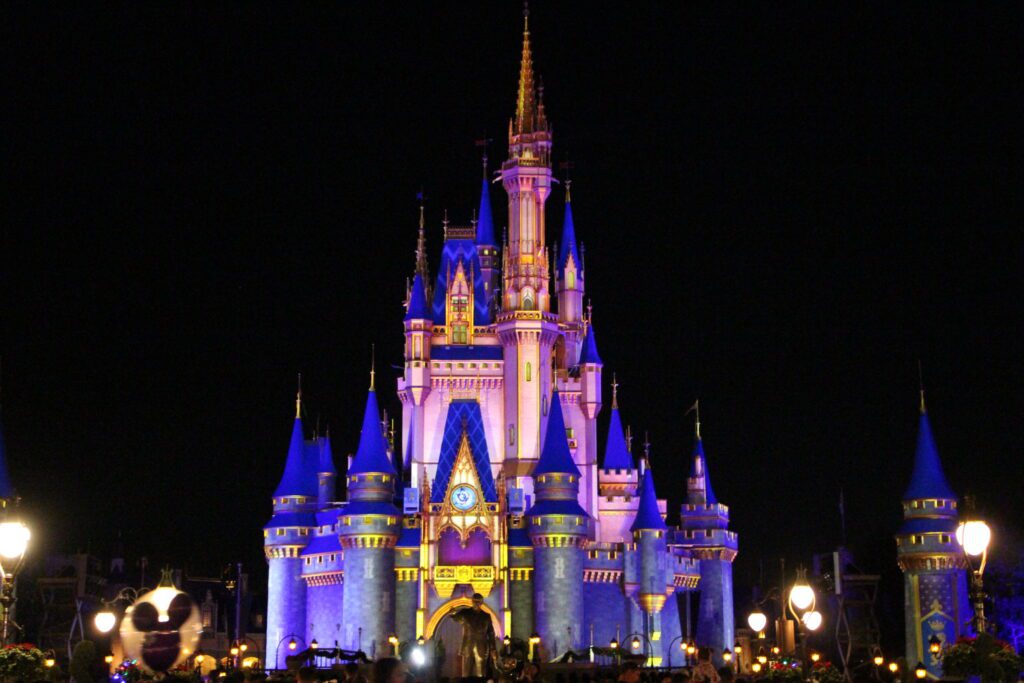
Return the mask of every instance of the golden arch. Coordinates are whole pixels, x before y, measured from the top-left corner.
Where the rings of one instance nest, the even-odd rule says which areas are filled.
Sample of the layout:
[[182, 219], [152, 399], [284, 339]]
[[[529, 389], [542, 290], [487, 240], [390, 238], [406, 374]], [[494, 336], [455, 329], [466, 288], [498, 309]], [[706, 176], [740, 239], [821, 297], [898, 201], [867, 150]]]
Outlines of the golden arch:
[[[460, 597], [452, 600], [439, 607], [430, 618], [427, 624], [425, 638], [432, 638], [438, 626], [443, 618], [452, 611], [459, 608], [472, 606], [472, 599], [468, 597]], [[501, 625], [501, 621], [491, 607], [490, 608], [485, 602], [482, 606], [483, 611], [489, 615], [497, 638], [502, 638], [504, 634]]]

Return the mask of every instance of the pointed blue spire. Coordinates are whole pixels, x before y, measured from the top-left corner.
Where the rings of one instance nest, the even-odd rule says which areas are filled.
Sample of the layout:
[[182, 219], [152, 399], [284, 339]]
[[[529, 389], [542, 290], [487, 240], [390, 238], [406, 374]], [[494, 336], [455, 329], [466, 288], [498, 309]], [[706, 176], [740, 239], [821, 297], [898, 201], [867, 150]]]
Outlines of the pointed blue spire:
[[583, 342], [578, 365], [588, 364], [603, 364], [597, 349], [594, 328], [592, 323], [587, 326], [587, 332]]
[[290, 496], [301, 496], [316, 497], [318, 492], [318, 484], [316, 474], [310, 466], [309, 460], [306, 456], [302, 422], [300, 417], [296, 416], [294, 420], [290, 443], [283, 476], [274, 494], [275, 497]]
[[359, 445], [348, 472], [349, 476], [358, 474], [375, 473], [396, 474], [393, 464], [388, 456], [388, 445], [381, 429], [379, 409], [374, 389], [371, 385], [368, 395], [363, 420]]
[[329, 431], [327, 435], [319, 440], [319, 452], [318, 473], [325, 473], [336, 474]]
[[432, 314], [428, 307], [426, 297], [424, 284], [420, 273], [417, 272], [414, 278], [407, 310], [404, 320], [407, 321], [415, 319], [432, 319]]
[[618, 408], [617, 395], [618, 381], [613, 378], [613, 394], [611, 416], [603, 464], [603, 470], [630, 470], [634, 468], [632, 456], [629, 451], [622, 426]]
[[707, 468], [707, 463], [699, 432], [698, 432], [695, 442], [691, 467], [690, 477], [694, 479], [702, 477], [704, 485], [705, 502], [708, 504], [717, 504], [717, 499], [712, 488], [710, 479]]
[[550, 473], [565, 473], [580, 477], [580, 472], [572, 457], [568, 443], [560, 399], [557, 390], [553, 390], [547, 426], [540, 457], [533, 471], [532, 476]]
[[495, 246], [494, 224], [489, 195], [489, 185], [485, 174], [482, 184], [477, 227], [476, 243], [481, 246]]
[[957, 496], [948, 483], [945, 477], [934, 441], [927, 414], [922, 397], [921, 409], [919, 421], [919, 430], [914, 463], [910, 484], [903, 497], [904, 500], [910, 500], [930, 498], [955, 500]]
[[582, 268], [580, 257], [577, 250], [571, 202], [567, 197], [565, 208], [563, 227], [557, 268], [558, 276], [560, 280], [564, 279], [564, 274], [565, 268], [569, 255], [572, 255], [578, 274]]
[[13, 485], [10, 479], [7, 466], [5, 445], [2, 420], [0, 418], [0, 499], [13, 499], [16, 495]]
[[637, 513], [634, 521], [630, 529], [631, 531], [646, 530], [658, 530], [665, 531], [667, 527], [660, 513], [654, 485], [652, 468], [648, 465], [645, 470], [641, 487]]

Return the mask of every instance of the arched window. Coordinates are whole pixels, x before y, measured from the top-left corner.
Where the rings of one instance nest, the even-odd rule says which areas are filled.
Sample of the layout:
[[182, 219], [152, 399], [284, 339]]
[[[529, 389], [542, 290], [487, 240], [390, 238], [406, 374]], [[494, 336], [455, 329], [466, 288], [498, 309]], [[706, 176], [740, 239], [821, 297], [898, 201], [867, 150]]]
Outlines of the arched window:
[[535, 306], [534, 291], [529, 288], [525, 288], [522, 293], [522, 310], [534, 310]]
[[532, 366], [530, 362], [527, 362], [525, 368], [525, 381], [529, 382], [532, 381]]
[[566, 285], [567, 289], [575, 289], [575, 271], [571, 269], [566, 269], [565, 275]]

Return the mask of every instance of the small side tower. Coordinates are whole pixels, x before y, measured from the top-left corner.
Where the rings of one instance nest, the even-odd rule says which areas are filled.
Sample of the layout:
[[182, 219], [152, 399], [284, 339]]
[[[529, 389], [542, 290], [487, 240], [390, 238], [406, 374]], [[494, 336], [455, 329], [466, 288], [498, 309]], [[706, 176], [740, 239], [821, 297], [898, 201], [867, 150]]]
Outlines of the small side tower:
[[571, 200], [571, 181], [566, 180], [565, 207], [562, 233], [557, 263], [555, 271], [559, 321], [565, 330], [563, 367], [570, 367], [578, 356], [584, 331], [584, 315], [583, 300], [585, 289], [583, 265], [577, 248]]
[[721, 665], [721, 654], [724, 649], [733, 647], [735, 637], [732, 564], [738, 552], [738, 535], [728, 530], [729, 508], [718, 502], [711, 485], [700, 432], [699, 403], [695, 429], [695, 441], [687, 487], [687, 502], [681, 508], [681, 524], [683, 543], [699, 561], [700, 578], [699, 619], [696, 637], [698, 643], [712, 649], [716, 664]]
[[617, 394], [619, 385], [613, 376], [612, 388], [613, 392], [611, 414], [603, 463], [598, 474], [599, 500], [598, 498], [599, 532], [598, 541], [606, 543], [628, 543], [632, 539], [627, 525], [637, 509], [638, 472], [634, 463], [621, 422]]
[[922, 389], [920, 403], [919, 430], [911, 480], [902, 500], [904, 520], [896, 537], [898, 562], [904, 574], [906, 655], [907, 667], [914, 667], [920, 662], [924, 664], [931, 679], [942, 678], [941, 659], [928, 651], [929, 641], [934, 635], [944, 644], [952, 644], [959, 637], [969, 632], [968, 623], [971, 615], [966, 574], [967, 564], [965, 553], [957, 541], [955, 533], [958, 522], [957, 496], [946, 480], [932, 434]]
[[595, 510], [598, 491], [597, 434], [597, 418], [602, 408], [602, 377], [603, 363], [598, 353], [593, 324], [588, 324], [579, 361], [579, 376], [581, 389], [580, 407], [584, 417], [585, 441], [585, 450], [580, 459], [583, 470], [580, 484], [581, 494], [580, 499], [586, 510]]
[[631, 526], [635, 551], [638, 555], [639, 563], [637, 600], [643, 612], [644, 634], [650, 641], [649, 664], [653, 666], [661, 666], [663, 651], [661, 613], [667, 598], [666, 586], [672, 584], [668, 577], [667, 528], [659, 510], [652, 470], [648, 464], [643, 476], [637, 513]]
[[426, 283], [418, 270], [414, 277], [408, 300], [404, 319], [405, 347], [405, 362], [404, 375], [399, 381], [399, 396], [403, 404], [403, 433], [407, 440], [403, 455], [405, 468], [412, 469], [412, 486], [419, 486], [418, 474], [411, 463], [422, 461], [422, 454], [417, 452], [417, 448], [421, 449], [424, 442], [424, 405], [431, 390], [430, 352], [431, 348], [432, 315], [426, 296]]
[[388, 653], [387, 636], [395, 631], [395, 607], [394, 600], [396, 585], [394, 549], [400, 533], [400, 512], [393, 503], [397, 474], [388, 454], [388, 445], [382, 430], [372, 371], [371, 382], [364, 414], [359, 445], [348, 472], [348, 503], [342, 508], [339, 520], [339, 535], [344, 554], [344, 627], [342, 647], [348, 649], [362, 649], [372, 657]]
[[492, 313], [497, 311], [495, 297], [500, 294], [501, 280], [501, 259], [495, 236], [493, 215], [490, 201], [488, 177], [487, 156], [483, 156], [483, 177], [476, 229], [476, 245], [489, 309]]
[[[305, 639], [307, 594], [306, 585], [302, 577], [302, 553], [309, 542], [312, 529], [316, 526], [315, 510], [318, 497], [317, 462], [311, 460], [305, 447], [301, 414], [301, 388], [296, 397], [296, 413], [284, 473], [273, 497], [273, 516], [264, 528], [265, 555], [268, 562], [268, 575], [267, 643], [278, 642], [290, 634]], [[283, 653], [275, 653], [275, 668], [284, 668]]]
[[335, 467], [330, 439], [329, 428], [325, 436], [316, 438], [313, 444], [316, 450], [318, 462], [317, 472], [318, 484], [318, 493], [317, 510], [323, 510], [335, 502], [337, 473]]
[[557, 656], [569, 649], [579, 648], [584, 642], [583, 547], [587, 539], [590, 521], [588, 514], [578, 503], [580, 472], [573, 460], [568, 445], [560, 397], [556, 389], [552, 395], [552, 403], [541, 454], [532, 474], [537, 501], [528, 512], [528, 531], [534, 550], [534, 595], [535, 627], [541, 638], [545, 656]]

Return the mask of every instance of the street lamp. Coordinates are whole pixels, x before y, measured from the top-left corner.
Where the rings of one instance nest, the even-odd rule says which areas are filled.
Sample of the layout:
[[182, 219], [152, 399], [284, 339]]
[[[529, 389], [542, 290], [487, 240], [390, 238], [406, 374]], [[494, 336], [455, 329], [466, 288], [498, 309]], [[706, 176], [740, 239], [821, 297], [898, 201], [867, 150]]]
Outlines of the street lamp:
[[923, 663], [919, 662], [914, 670], [914, 674], [917, 679], [922, 679], [926, 678], [927, 674], [927, 670]]
[[819, 662], [821, 657], [820, 653], [816, 652], [812, 652], [810, 656], [811, 662], [815, 663]]
[[391, 633], [388, 637], [388, 642], [393, 648], [393, 653], [395, 657], [398, 657], [399, 647], [400, 642], [396, 634]]
[[9, 619], [10, 612], [16, 600], [14, 593], [14, 582], [16, 574], [21, 568], [31, 535], [30, 531], [26, 525], [19, 521], [8, 521], [0, 523], [0, 580], [0, 605], [3, 609], [2, 630], [0, 634], [0, 645], [6, 645], [8, 641]]
[[821, 612], [814, 610], [812, 610], [805, 613], [802, 618], [803, 625], [810, 631], [816, 631], [821, 626], [823, 618]]
[[888, 666], [889, 671], [895, 675], [898, 671], [899, 667], [897, 662], [895, 661], [891, 661]]
[[[984, 521], [969, 518], [973, 515], [973, 498], [967, 498], [966, 503], [968, 518], [956, 528], [956, 538], [966, 554], [968, 563], [972, 568], [971, 594], [974, 604], [974, 625], [977, 633], [984, 633], [986, 629], [986, 621], [984, 609], [983, 575], [987, 560], [987, 549], [991, 540], [991, 530]], [[980, 563], [978, 569], [974, 569], [969, 558], [981, 556]]]
[[751, 669], [754, 674], [758, 674], [762, 671], [762, 665], [758, 660], [751, 665]]
[[941, 641], [937, 636], [933, 634], [929, 639], [929, 652], [932, 654], [938, 654], [941, 650]]
[[874, 655], [872, 660], [875, 666], [880, 667], [884, 664], [884, 658], [880, 650], [876, 646], [875, 650]]
[[752, 631], [762, 635], [767, 624], [767, 617], [760, 609], [756, 609], [748, 615], [747, 622]]

